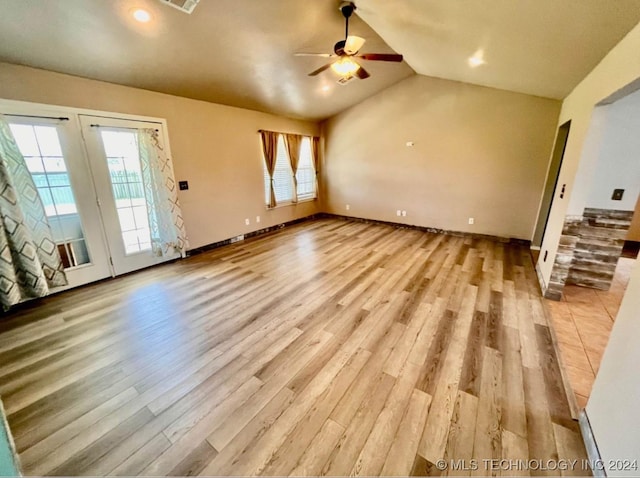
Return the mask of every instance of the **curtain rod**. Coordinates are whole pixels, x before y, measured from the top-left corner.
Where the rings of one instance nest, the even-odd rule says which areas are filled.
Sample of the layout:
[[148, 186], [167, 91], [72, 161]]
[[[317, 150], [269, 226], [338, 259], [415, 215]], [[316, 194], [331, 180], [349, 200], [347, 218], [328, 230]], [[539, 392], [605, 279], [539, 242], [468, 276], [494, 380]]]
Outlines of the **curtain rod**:
[[51, 119], [63, 121], [67, 121], [70, 119], [67, 117], [53, 117], [37, 115], [33, 115], [13, 114], [6, 114], [5, 116], [21, 117], [28, 118], [47, 119]]
[[[130, 127], [110, 126], [104, 126], [97, 124], [90, 124], [90, 127], [94, 127], [98, 128], [102, 127], [118, 129], [128, 129], [135, 130], [146, 129], [150, 129], [148, 128], [138, 128]], [[155, 129], [156, 132], [159, 132], [159, 129]]]
[[259, 133], [264, 132], [268, 132], [280, 134], [292, 134], [301, 136], [312, 137], [317, 137], [319, 138], [320, 137], [312, 134], [292, 133], [288, 132], [276, 131], [260, 129], [258, 131]]

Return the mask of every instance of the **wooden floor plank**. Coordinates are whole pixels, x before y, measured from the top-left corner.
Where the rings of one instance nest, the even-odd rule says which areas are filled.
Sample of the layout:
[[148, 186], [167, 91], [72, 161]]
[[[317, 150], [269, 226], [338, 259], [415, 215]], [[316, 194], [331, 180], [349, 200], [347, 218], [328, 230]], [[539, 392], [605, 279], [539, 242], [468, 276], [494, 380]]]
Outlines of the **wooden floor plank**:
[[587, 457], [565, 393], [565, 377], [527, 248], [516, 242], [496, 242], [488, 238], [448, 235], [354, 220], [323, 218], [299, 224], [177, 261], [24, 304], [0, 319], [0, 388], [25, 474], [166, 475], [425, 475], [481, 473], [459, 467], [471, 459], [535, 460], [580, 459]]
[[452, 463], [460, 462], [462, 469], [452, 470], [447, 470], [447, 474], [451, 475], [468, 476], [471, 470], [474, 457], [474, 444], [476, 432], [478, 409], [478, 397], [462, 391], [458, 393], [451, 422], [451, 427], [449, 433], [444, 459], [450, 467]]
[[407, 476], [410, 474], [417, 451], [422, 431], [423, 431], [432, 397], [417, 389], [414, 389], [410, 398], [408, 407], [404, 416], [398, 428], [396, 436], [392, 441], [391, 446], [385, 460], [381, 473], [382, 476]]
[[[499, 352], [489, 347], [485, 347], [481, 383], [481, 389], [478, 400], [476, 424], [473, 451], [473, 457], [479, 464], [483, 460], [500, 460], [502, 456], [502, 447], [501, 418], [502, 402], [504, 395], [502, 391], [502, 358]], [[485, 475], [487, 470], [480, 467], [472, 474], [477, 475]]]

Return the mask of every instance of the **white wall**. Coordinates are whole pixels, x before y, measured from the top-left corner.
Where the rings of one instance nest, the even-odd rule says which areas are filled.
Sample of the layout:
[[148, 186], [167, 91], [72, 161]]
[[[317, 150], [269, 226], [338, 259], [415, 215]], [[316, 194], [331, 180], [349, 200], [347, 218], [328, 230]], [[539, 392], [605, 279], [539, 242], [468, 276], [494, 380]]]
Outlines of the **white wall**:
[[[629, 211], [634, 210], [640, 189], [640, 90], [610, 105], [602, 107], [606, 109], [606, 117], [600, 146], [598, 150], [598, 159], [594, 169], [594, 173], [586, 203], [587, 207], [595, 208], [625, 210]], [[618, 188], [625, 189], [622, 201], [615, 201], [611, 199], [613, 190]]]
[[[636, 262], [622, 305], [618, 314], [586, 408], [589, 419], [601, 454], [606, 463], [610, 460], [636, 459], [640, 467], [640, 337], [640, 268]], [[609, 476], [639, 476], [640, 470], [623, 473], [609, 469]]]
[[[565, 202], [568, 198], [568, 204], [566, 214], [574, 216], [582, 216], [595, 175], [603, 143], [603, 139], [608, 121], [609, 105], [605, 105], [594, 108], [586, 136], [584, 142], [580, 162], [576, 176], [573, 181], [573, 187], [570, 195], [565, 195]], [[556, 195], [555, 201], [560, 202], [558, 195]], [[565, 172], [561, 169], [561, 175]], [[554, 202], [553, 207], [557, 206]]]

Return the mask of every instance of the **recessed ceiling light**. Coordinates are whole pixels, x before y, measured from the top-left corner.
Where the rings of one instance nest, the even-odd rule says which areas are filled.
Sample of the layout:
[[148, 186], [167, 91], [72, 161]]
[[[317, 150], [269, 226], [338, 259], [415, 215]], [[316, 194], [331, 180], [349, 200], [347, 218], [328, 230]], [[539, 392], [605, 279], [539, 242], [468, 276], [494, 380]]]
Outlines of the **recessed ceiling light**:
[[142, 23], [148, 23], [152, 18], [151, 13], [146, 10], [141, 8], [137, 8], [132, 11], [132, 15], [135, 20]]
[[485, 59], [484, 61], [483, 54], [484, 54], [483, 50], [478, 50], [473, 56], [468, 59], [468, 64], [473, 68], [477, 67], [481, 65], [485, 64]]

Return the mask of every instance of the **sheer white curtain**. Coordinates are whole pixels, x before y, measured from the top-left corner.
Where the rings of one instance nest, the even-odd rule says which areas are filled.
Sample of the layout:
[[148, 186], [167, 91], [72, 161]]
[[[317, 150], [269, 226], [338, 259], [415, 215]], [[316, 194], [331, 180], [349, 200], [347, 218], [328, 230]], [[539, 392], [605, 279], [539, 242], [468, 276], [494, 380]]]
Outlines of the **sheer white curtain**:
[[152, 246], [152, 253], [158, 256], [171, 255], [177, 252], [184, 256], [188, 243], [185, 229], [177, 194], [177, 185], [175, 180], [171, 161], [160, 144], [157, 129], [139, 129], [138, 134], [138, 144], [142, 175], [148, 212]]

